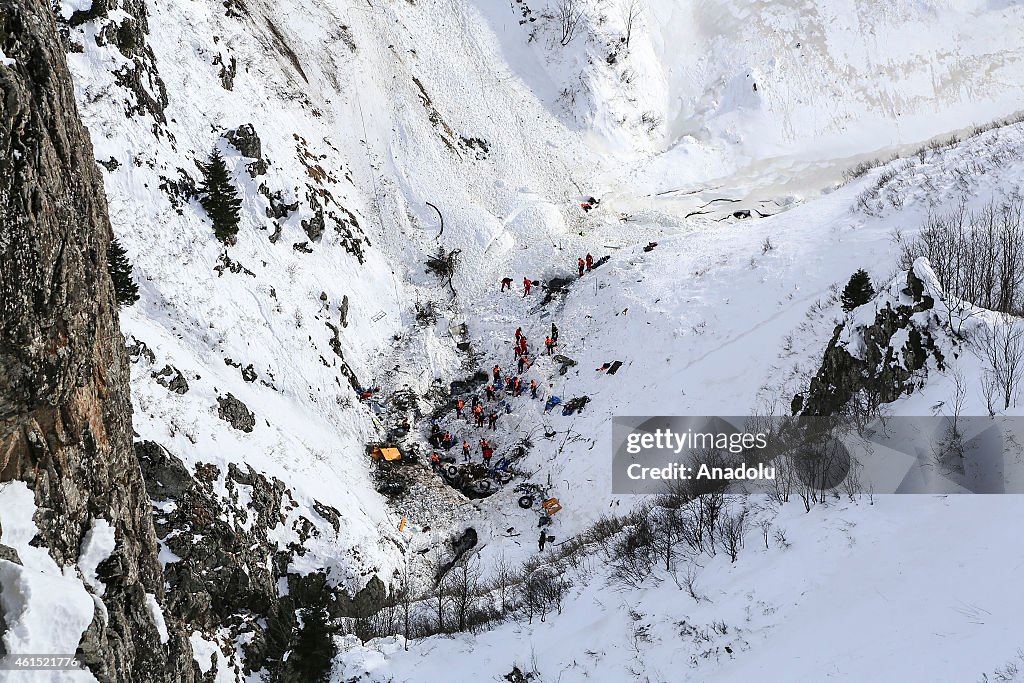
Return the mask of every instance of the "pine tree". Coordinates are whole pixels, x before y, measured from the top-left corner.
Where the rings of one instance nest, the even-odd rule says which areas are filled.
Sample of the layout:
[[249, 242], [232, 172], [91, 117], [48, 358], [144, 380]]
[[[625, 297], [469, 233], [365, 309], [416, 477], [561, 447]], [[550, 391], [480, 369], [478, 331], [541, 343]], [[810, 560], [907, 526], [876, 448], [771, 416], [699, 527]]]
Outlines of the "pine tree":
[[107, 251], [107, 260], [108, 270], [113, 282], [116, 301], [119, 306], [129, 306], [133, 304], [139, 299], [138, 286], [132, 279], [132, 266], [123, 248], [115, 238], [110, 244]]
[[238, 229], [241, 201], [226, 164], [219, 150], [214, 149], [206, 164], [199, 164], [204, 176], [200, 189], [201, 198], [200, 202], [212, 221], [215, 234], [220, 241], [229, 245], [235, 243]]
[[332, 624], [326, 610], [320, 606], [302, 611], [302, 624], [286, 662], [286, 674], [291, 674], [286, 678], [312, 683], [320, 683], [328, 680], [331, 669], [331, 663], [337, 651], [333, 641], [333, 635], [338, 630]]
[[875, 293], [870, 277], [865, 270], [859, 269], [852, 275], [841, 296], [841, 301], [843, 310], [848, 312], [861, 305], [866, 303], [871, 300]]

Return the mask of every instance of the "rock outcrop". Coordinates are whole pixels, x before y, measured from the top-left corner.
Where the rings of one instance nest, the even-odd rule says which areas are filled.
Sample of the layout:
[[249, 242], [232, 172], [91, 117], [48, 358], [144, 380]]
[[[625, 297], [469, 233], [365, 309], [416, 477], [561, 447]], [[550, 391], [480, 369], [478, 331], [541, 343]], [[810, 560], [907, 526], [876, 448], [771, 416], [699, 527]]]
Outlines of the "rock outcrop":
[[225, 651], [240, 652], [227, 663], [239, 678], [263, 669], [272, 681], [303, 683], [311, 679], [301, 671], [311, 665], [329, 669], [333, 646], [309, 652], [311, 614], [335, 618], [373, 615], [387, 599], [387, 589], [375, 575], [362, 590], [351, 596], [339, 584], [339, 574], [326, 570], [302, 571], [293, 568], [308, 551], [307, 543], [335, 539], [341, 524], [341, 512], [314, 500], [309, 507], [301, 507], [283, 481], [230, 463], [226, 472], [212, 464], [200, 463], [190, 472], [176, 456], [154, 442], [144, 441], [135, 445], [156, 510], [156, 532], [169, 558], [166, 568], [169, 612], [199, 632], [215, 635]]
[[0, 0], [0, 92], [0, 252], [0, 481], [22, 480], [34, 491], [39, 544], [62, 566], [74, 566], [93, 517], [107, 519], [115, 530], [116, 546], [98, 572], [106, 590], [79, 647], [79, 655], [99, 681], [163, 681], [179, 683], [195, 680], [189, 640], [173, 620], [168, 621], [169, 638], [163, 643], [147, 604], [147, 592], [164, 603], [164, 586], [149, 500], [133, 450], [127, 356], [117, 319], [114, 291], [104, 258], [112, 237], [102, 183], [89, 138], [78, 115], [72, 83], [50, 3], [39, 0]]
[[822, 362], [805, 395], [797, 395], [792, 403], [793, 413], [809, 416], [833, 416], [848, 408], [855, 399], [859, 408], [870, 413], [883, 403], [890, 403], [920, 387], [927, 375], [929, 363], [942, 370], [944, 363], [943, 336], [948, 336], [942, 318], [935, 311], [936, 302], [943, 294], [928, 284], [935, 280], [926, 262], [920, 262], [897, 279], [874, 300], [856, 309], [837, 327], [824, 353]]

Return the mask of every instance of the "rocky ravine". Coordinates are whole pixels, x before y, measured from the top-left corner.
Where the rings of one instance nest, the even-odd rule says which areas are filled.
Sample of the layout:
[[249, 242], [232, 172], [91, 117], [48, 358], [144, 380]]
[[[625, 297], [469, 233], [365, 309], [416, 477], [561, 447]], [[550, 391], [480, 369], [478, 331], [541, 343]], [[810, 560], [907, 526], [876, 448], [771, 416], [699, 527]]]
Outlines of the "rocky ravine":
[[79, 119], [70, 76], [50, 5], [42, 0], [1, 0], [0, 5], [0, 47], [7, 59], [0, 62], [0, 311], [0, 481], [23, 480], [34, 491], [41, 544], [61, 566], [74, 566], [92, 518], [106, 518], [116, 531], [116, 548], [98, 571], [107, 588], [102, 600], [106, 615], [98, 608], [78, 652], [99, 681], [193, 681], [195, 674], [190, 645], [179, 622], [168, 617], [169, 641], [164, 645], [144, 601], [148, 592], [164, 603], [164, 584], [148, 496], [132, 443], [127, 361], [105, 257], [112, 236], [103, 189], [89, 137]]

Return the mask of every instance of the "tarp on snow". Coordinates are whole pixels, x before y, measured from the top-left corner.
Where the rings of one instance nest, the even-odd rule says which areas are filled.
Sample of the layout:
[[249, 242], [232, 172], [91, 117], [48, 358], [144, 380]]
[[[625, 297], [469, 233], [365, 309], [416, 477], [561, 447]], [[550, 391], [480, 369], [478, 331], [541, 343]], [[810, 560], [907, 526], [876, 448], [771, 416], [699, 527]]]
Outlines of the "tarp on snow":
[[373, 458], [379, 458], [383, 457], [386, 461], [396, 461], [401, 460], [401, 454], [398, 448], [391, 447], [376, 447], [373, 452]]

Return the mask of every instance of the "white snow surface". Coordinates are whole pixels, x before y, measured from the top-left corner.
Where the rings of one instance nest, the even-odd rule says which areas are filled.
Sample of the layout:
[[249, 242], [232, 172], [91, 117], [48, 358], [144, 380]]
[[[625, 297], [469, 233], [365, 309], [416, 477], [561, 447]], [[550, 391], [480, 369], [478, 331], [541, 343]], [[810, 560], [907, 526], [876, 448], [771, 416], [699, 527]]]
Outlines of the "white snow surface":
[[161, 644], [167, 643], [169, 639], [169, 634], [163, 612], [159, 604], [155, 595], [151, 593], [146, 593], [145, 598], [147, 609], [154, 624], [158, 632]]
[[[33, 493], [23, 481], [10, 481], [0, 484], [0, 543], [15, 550], [22, 564], [0, 558], [0, 608], [7, 626], [6, 632], [0, 634], [5, 651], [9, 653], [73, 657], [81, 637], [94, 617], [94, 602], [74, 567], [59, 567], [49, 555], [46, 549], [29, 545], [39, 531], [32, 518], [36, 510]], [[23, 679], [35, 683], [84, 682], [97, 680], [87, 671], [34, 671], [16, 674]]]
[[96, 571], [99, 564], [109, 557], [115, 547], [115, 531], [108, 521], [100, 518], [95, 518], [83, 541], [78, 566], [82, 573], [84, 581], [92, 590], [95, 595], [102, 596], [106, 588], [97, 576]]
[[[401, 566], [402, 550], [442, 542], [451, 530], [470, 524], [479, 532], [482, 564], [532, 555], [536, 512], [520, 510], [510, 486], [484, 501], [425, 500], [416, 513], [391, 508], [374, 489], [364, 446], [402, 416], [376, 415], [357, 400], [329, 343], [344, 295], [351, 304], [339, 347], [362, 384], [419, 392], [497, 363], [512, 370], [512, 331], [521, 325], [535, 353], [553, 321], [560, 327], [559, 350], [579, 363], [563, 376], [543, 354], [525, 376], [539, 380], [542, 396], [590, 396], [584, 412], [567, 418], [525, 397], [513, 401], [494, 436], [500, 457], [526, 436], [535, 446], [518, 465], [563, 502], [552, 533], [564, 540], [609, 511], [626, 511], [636, 499], [610, 495], [610, 424], [614, 414], [736, 415], [787, 401], [815, 367], [842, 314], [836, 296], [850, 274], [863, 266], [883, 286], [899, 271], [892, 232], [912, 233], [930, 211], [945, 211], [965, 196], [978, 207], [1017, 189], [1024, 174], [1024, 132], [1018, 123], [967, 138], [969, 128], [1015, 113], [1024, 89], [1023, 5], [990, 0], [863, 2], [778, 2], [647, 0], [626, 48], [620, 41], [627, 0], [586, 0], [578, 34], [563, 48], [546, 13], [554, 2], [246, 2], [247, 12], [230, 17], [218, 1], [148, 3], [149, 43], [167, 93], [166, 122], [140, 112], [111, 73], [128, 62], [112, 45], [98, 46], [96, 22], [70, 32], [83, 51], [69, 54], [80, 106], [99, 160], [120, 162], [105, 177], [111, 220], [133, 263], [143, 298], [121, 313], [123, 330], [154, 353], [132, 364], [134, 428], [192, 466], [213, 462], [224, 476], [228, 463], [247, 464], [287, 483], [308, 518], [314, 498], [341, 511], [341, 529], [331, 529], [290, 569], [301, 574], [321, 568], [352, 590]], [[396, 642], [344, 643], [336, 679], [488, 681], [533, 658], [545, 679], [746, 681], [771, 668], [808, 680], [869, 680], [881, 669], [902, 680], [971, 680], [1009, 660], [1022, 643], [1009, 616], [1024, 606], [1012, 576], [1024, 557], [995, 519], [1014, 519], [1016, 498], [906, 497], [797, 511], [795, 503], [776, 512], [792, 538], [792, 547], [761, 549], [755, 533], [737, 564], [711, 559], [696, 579], [711, 600], [695, 603], [671, 581], [622, 594], [608, 589], [600, 570], [543, 624], [512, 623], [479, 635], [427, 639], [404, 650]], [[175, 205], [161, 186], [189, 174], [214, 146], [223, 151], [243, 194], [241, 231], [228, 256], [250, 272], [214, 271], [223, 250], [195, 198]], [[918, 393], [891, 406], [896, 414], [925, 414], [952, 394], [954, 368], [977, 379], [982, 362], [966, 352]], [[522, 278], [574, 277], [576, 258], [589, 252], [611, 260], [573, 284], [564, 300], [543, 307], [518, 289]], [[351, 211], [365, 240], [361, 264], [329, 221], [321, 241], [310, 242], [300, 223], [312, 219], [311, 194], [330, 212]], [[270, 169], [253, 180], [223, 132], [253, 123]], [[461, 250], [455, 299], [422, 264], [440, 246]], [[237, 432], [217, 417], [217, 397], [231, 392], [257, 416], [252, 433]], [[212, 635], [192, 634], [199, 667], [234, 681]], [[855, 162], [898, 153], [907, 155], [842, 187], [837, 182]], [[301, 205], [276, 229], [259, 185]], [[167, 364], [179, 369], [190, 385], [185, 395], [171, 393], [152, 378]], [[465, 321], [476, 356], [467, 364], [448, 329]], [[413, 302], [436, 302], [438, 324], [416, 327]], [[918, 144], [955, 133], [967, 139], [951, 147], [909, 155]], [[481, 436], [468, 423], [444, 416], [458, 440]], [[978, 387], [972, 384], [964, 413], [984, 414]], [[233, 58], [238, 68], [231, 90], [218, 74]], [[271, 531], [281, 545], [295, 539], [289, 523]], [[624, 363], [614, 377], [595, 370], [613, 359]], [[590, 214], [578, 208], [588, 194], [603, 200]], [[505, 274], [515, 282], [512, 294], [497, 291]], [[246, 382], [238, 366], [252, 366], [259, 380]], [[738, 208], [756, 211], [748, 221], [730, 218]], [[634, 637], [638, 623], [648, 628], [650, 643]], [[462, 141], [486, 139], [486, 155]], [[839, 622], [843, 638], [823, 643]], [[527, 4], [537, 20], [520, 24]]]

